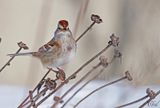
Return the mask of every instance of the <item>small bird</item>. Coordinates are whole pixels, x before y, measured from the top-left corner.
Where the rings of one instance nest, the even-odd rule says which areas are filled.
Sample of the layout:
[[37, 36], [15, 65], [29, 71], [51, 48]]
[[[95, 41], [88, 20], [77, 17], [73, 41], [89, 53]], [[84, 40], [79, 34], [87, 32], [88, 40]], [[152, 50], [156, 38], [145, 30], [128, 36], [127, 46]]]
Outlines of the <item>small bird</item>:
[[59, 70], [60, 68], [58, 67], [62, 66], [67, 63], [75, 56], [76, 50], [77, 47], [76, 42], [73, 36], [72, 37], [72, 32], [70, 30], [68, 26], [69, 26], [68, 21], [64, 20], [59, 20], [57, 28], [54, 34], [52, 39], [47, 43], [43, 45], [43, 46], [38, 49], [38, 51], [34, 52], [30, 52], [14, 54], [7, 54], [12, 57], [13, 56], [17, 56], [32, 55], [32, 56], [37, 58], [40, 59], [41, 62], [44, 67], [49, 68], [57, 68]]

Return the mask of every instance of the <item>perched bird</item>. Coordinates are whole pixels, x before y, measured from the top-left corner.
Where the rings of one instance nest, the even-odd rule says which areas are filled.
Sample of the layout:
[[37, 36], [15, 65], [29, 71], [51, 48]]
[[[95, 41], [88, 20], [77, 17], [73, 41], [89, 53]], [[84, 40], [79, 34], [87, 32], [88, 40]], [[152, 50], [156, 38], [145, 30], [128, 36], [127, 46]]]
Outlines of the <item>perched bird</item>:
[[70, 61], [74, 56], [76, 52], [76, 42], [72, 35], [72, 33], [69, 28], [68, 25], [69, 27], [68, 21], [64, 20], [59, 20], [57, 28], [54, 34], [52, 39], [47, 43], [43, 45], [43, 46], [38, 49], [38, 51], [34, 52], [21, 53], [15, 54], [7, 54], [10, 56], [17, 56], [32, 55], [32, 56], [37, 58], [40, 59], [40, 60], [44, 67], [49, 68], [55, 68], [59, 69], [58, 67], [62, 66]]

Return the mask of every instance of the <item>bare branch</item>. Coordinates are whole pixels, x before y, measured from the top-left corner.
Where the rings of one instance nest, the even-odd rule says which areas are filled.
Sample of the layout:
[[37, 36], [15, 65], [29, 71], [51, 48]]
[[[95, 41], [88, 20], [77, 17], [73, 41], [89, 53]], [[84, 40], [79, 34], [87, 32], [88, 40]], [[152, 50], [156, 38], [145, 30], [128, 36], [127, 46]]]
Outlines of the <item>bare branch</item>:
[[[116, 80], [106, 84], [96, 89], [90, 93], [78, 102], [74, 107], [75, 108], [82, 102], [91, 95], [100, 90], [103, 89], [103, 88], [118, 82], [124, 80], [125, 79], [131, 79], [127, 77], [130, 76], [131, 76], [127, 70], [125, 73], [125, 76]], [[129, 80], [129, 81], [130, 81], [131, 80]]]
[[91, 25], [77, 38], [76, 41], [77, 43], [90, 29], [97, 23], [98, 24], [102, 22], [102, 18], [101, 20], [100, 16], [92, 14], [91, 17], [92, 22], [93, 21]]
[[[17, 43], [20, 48], [17, 50], [16, 54], [20, 52], [23, 48], [25, 50], [30, 49], [26, 46], [27, 45], [22, 42], [20, 42], [18, 43]], [[16, 57], [14, 56], [12, 57], [8, 60], [8, 61], [0, 70], [1, 73], [5, 67], [10, 65], [10, 62]]]
[[148, 92], [148, 96], [150, 97], [146, 102], [142, 104], [139, 108], [143, 108], [144, 106], [148, 104], [154, 99], [156, 99], [154, 98], [160, 94], [160, 90], [156, 92], [156, 93], [151, 90], [152, 91]]

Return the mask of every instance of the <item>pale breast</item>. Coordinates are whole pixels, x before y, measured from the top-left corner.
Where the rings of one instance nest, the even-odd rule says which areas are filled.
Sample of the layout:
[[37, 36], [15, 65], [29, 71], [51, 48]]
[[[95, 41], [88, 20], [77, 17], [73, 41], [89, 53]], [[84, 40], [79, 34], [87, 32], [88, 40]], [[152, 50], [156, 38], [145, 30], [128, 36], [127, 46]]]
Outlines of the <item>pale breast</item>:
[[64, 33], [63, 35], [60, 36], [62, 37], [56, 38], [60, 41], [61, 41], [62, 44], [61, 49], [59, 56], [58, 56], [55, 58], [50, 58], [50, 62], [51, 61], [48, 65], [50, 67], [58, 67], [68, 63], [70, 60], [74, 58], [76, 51], [76, 43], [74, 39], [71, 35], [72, 34], [68, 34], [68, 32], [64, 37]]

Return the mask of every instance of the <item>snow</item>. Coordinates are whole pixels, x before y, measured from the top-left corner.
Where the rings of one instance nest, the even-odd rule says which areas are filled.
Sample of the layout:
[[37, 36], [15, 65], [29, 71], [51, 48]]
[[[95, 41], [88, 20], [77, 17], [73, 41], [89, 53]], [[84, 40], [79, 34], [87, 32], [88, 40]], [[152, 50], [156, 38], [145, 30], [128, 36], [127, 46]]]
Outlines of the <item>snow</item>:
[[[139, 87], [133, 88], [132, 86], [119, 83], [121, 84], [115, 84], [102, 89], [89, 97], [80, 104], [79, 105], [77, 108], [113, 108], [120, 105], [127, 103], [140, 98], [146, 95], [146, 89], [149, 88], [150, 88], [156, 92], [156, 91], [160, 90], [160, 86], [151, 86]], [[0, 107], [3, 108], [16, 108], [20, 103], [28, 94], [29, 89], [25, 87], [21, 87], [11, 86], [1, 85], [0, 88]], [[88, 85], [80, 92], [76, 95], [72, 101], [67, 104], [65, 108], [73, 108], [73, 105], [93, 90], [102, 85], [106, 83], [105, 82], [99, 81], [94, 81]], [[148, 105], [144, 108], [160, 108], [160, 96], [158, 96], [149, 104], [152, 104], [148, 106]], [[51, 106], [53, 102], [53, 97], [50, 97], [46, 102], [42, 104], [39, 108], [49, 108], [49, 106]], [[146, 101], [145, 100], [143, 101], [138, 103], [127, 107], [125, 108], [137, 108], [142, 104]], [[69, 86], [65, 87], [59, 92], [59, 95], [63, 91], [65, 92]], [[72, 93], [75, 93], [73, 92], [71, 92], [68, 96], [71, 96]], [[66, 98], [64, 100], [68, 98], [67, 96]]]

